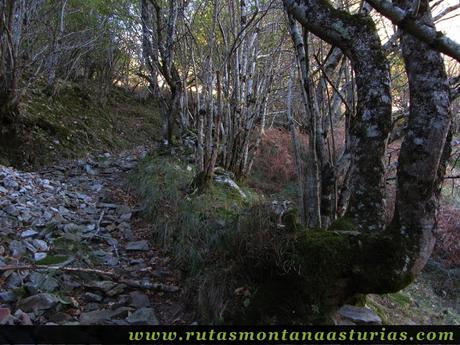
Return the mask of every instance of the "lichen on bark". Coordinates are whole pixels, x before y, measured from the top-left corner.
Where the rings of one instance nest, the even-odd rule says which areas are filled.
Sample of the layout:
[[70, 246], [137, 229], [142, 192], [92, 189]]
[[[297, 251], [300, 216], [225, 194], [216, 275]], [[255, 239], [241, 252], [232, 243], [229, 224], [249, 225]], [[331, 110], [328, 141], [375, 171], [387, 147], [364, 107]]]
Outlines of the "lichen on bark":
[[[369, 16], [363, 15], [352, 15], [344, 11], [336, 9], [326, 0], [283, 0], [287, 11], [309, 31], [331, 44], [340, 48], [350, 60], [355, 73], [358, 99], [356, 116], [352, 118], [351, 127], [351, 156], [350, 187], [351, 193], [347, 212], [347, 216], [353, 219], [359, 229], [363, 231], [374, 230], [382, 230], [384, 226], [384, 213], [385, 201], [384, 182], [385, 168], [383, 162], [391, 119], [391, 98], [389, 65], [381, 44], [375, 24]], [[373, 129], [369, 136], [369, 128]]]

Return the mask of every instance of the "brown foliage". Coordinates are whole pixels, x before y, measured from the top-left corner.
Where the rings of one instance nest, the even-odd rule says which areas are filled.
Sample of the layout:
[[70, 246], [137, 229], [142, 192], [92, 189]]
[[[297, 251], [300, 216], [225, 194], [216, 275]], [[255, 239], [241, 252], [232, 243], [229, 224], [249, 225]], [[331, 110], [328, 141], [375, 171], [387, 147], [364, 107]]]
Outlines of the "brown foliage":
[[266, 192], [276, 193], [281, 191], [283, 186], [296, 180], [296, 176], [295, 163], [292, 145], [291, 135], [288, 130], [277, 128], [267, 129], [262, 137], [258, 152], [254, 162], [254, 171], [258, 178], [251, 181], [251, 185]]
[[446, 203], [443, 203], [438, 215], [438, 226], [435, 234], [437, 240], [434, 252], [435, 255], [440, 258], [446, 267], [460, 267], [460, 208], [454, 206]]

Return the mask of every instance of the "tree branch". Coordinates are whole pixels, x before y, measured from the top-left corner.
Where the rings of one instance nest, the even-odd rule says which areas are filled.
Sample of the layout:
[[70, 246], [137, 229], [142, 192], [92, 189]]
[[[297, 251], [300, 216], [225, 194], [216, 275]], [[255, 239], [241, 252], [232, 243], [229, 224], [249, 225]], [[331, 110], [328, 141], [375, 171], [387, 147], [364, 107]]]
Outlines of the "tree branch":
[[433, 18], [434, 22], [436, 22], [440, 20], [446, 15], [460, 8], [460, 2], [456, 4], [448, 7], [446, 8]]
[[415, 19], [407, 12], [398, 7], [395, 6], [387, 0], [369, 0], [368, 3], [377, 11], [389, 19], [403, 30], [409, 33], [415, 37], [431, 46], [434, 49], [451, 57], [460, 62], [460, 45], [432, 27], [418, 24]]

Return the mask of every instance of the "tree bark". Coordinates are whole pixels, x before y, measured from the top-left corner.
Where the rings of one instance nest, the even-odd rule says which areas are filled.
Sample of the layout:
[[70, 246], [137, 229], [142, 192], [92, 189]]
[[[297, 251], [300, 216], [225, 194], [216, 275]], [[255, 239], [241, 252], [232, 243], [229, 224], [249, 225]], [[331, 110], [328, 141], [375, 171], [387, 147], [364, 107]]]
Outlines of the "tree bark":
[[301, 156], [300, 146], [297, 137], [296, 131], [296, 127], [294, 121], [292, 109], [292, 80], [294, 79], [295, 73], [291, 72], [291, 75], [288, 82], [287, 109], [287, 118], [290, 130], [295, 162], [296, 172], [297, 178], [301, 220], [302, 224], [307, 224], [307, 220], [306, 217], [307, 213], [304, 184], [305, 182], [303, 177], [304, 175], [304, 171]]
[[296, 52], [297, 62], [299, 69], [302, 97], [306, 114], [306, 119], [308, 140], [306, 158], [305, 199], [302, 204], [305, 205], [306, 211], [305, 218], [307, 226], [312, 228], [321, 227], [321, 178], [319, 149], [317, 139], [320, 134], [318, 130], [318, 126], [319, 114], [313, 98], [312, 87], [309, 72], [308, 47], [307, 39], [303, 38], [295, 20], [291, 15], [288, 15], [290, 33], [293, 41]]
[[[157, 79], [157, 72], [159, 72], [165, 80], [170, 90], [170, 96], [168, 101], [161, 92], [158, 92], [161, 108], [161, 116], [163, 140], [163, 145], [169, 145], [172, 141], [175, 119], [180, 118], [181, 104], [181, 99], [183, 92], [182, 80], [173, 58], [176, 41], [176, 26], [179, 14], [180, 1], [168, 0], [168, 14], [158, 1], [152, 0], [147, 4], [141, 2], [141, 8], [143, 12], [143, 22], [148, 19], [152, 29], [149, 31], [146, 24], [143, 28], [143, 42], [144, 52], [151, 54], [147, 63], [148, 68], [157, 69], [152, 71], [149, 81], [153, 88], [156, 88]], [[148, 5], [152, 3], [152, 8]], [[144, 37], [149, 33], [149, 37]]]
[[[402, 271], [406, 271], [415, 276], [420, 272], [431, 254], [434, 244], [433, 231], [436, 225], [436, 214], [439, 204], [438, 199], [447, 160], [450, 155], [450, 139], [448, 135], [451, 124], [450, 99], [448, 82], [441, 54], [411, 34], [403, 33], [401, 39], [402, 52], [404, 59], [409, 82], [410, 94], [410, 113], [408, 121], [408, 131], [402, 143], [398, 165], [398, 172], [396, 209], [391, 228], [403, 239], [406, 247], [406, 257]], [[417, 25], [433, 27], [433, 21], [427, 0], [421, 0], [416, 20]], [[405, 0], [398, 0], [396, 4], [409, 11], [413, 1]]]
[[394, 24], [399, 26], [404, 31], [412, 35], [429, 46], [431, 48], [437, 51], [445, 54], [460, 62], [460, 44], [448, 38], [441, 32], [435, 30], [434, 22], [431, 26], [421, 25], [418, 14], [412, 12], [412, 6], [406, 6], [402, 3], [396, 2], [397, 4], [401, 4], [403, 8], [397, 7], [387, 0], [368, 0], [367, 2], [380, 13], [391, 20]]
[[[291, 280], [304, 294], [305, 299], [318, 300], [325, 309], [333, 310], [356, 294], [396, 292], [410, 284], [421, 271], [429, 257], [434, 245], [433, 230], [436, 225], [436, 213], [441, 184], [450, 150], [450, 131], [451, 121], [449, 89], [441, 55], [428, 45], [408, 34], [402, 34], [402, 48], [410, 89], [410, 113], [407, 134], [403, 142], [399, 159], [396, 209], [393, 221], [383, 232], [370, 231], [355, 232], [348, 223], [336, 224], [328, 231], [301, 232], [296, 239], [293, 253], [303, 258], [292, 260], [293, 273], [286, 273], [284, 266], [279, 269], [286, 274], [293, 274], [301, 281]], [[365, 62], [355, 58], [358, 53], [350, 53], [357, 74], [359, 119], [354, 119], [354, 136], [356, 141], [356, 128], [368, 123], [367, 112], [371, 110], [363, 106], [363, 96], [369, 96], [381, 109], [386, 109], [387, 95], [379, 92], [386, 89], [386, 74], [383, 70], [367, 68], [367, 73], [381, 72], [381, 79], [368, 81], [373, 88], [369, 95], [362, 91], [366, 68], [358, 65]], [[427, 0], [422, 0], [416, 22], [425, 25], [433, 25]], [[308, 17], [308, 8], [321, 18], [328, 18], [320, 11], [323, 4], [304, 7], [300, 14], [305, 13], [303, 24], [317, 19]], [[358, 48], [375, 48], [375, 41], [369, 40]], [[352, 155], [367, 148], [356, 148], [356, 143], [352, 143]], [[323, 286], [323, 294], [313, 295], [319, 285]], [[369, 170], [355, 169], [353, 173], [368, 174]], [[399, 0], [402, 6], [410, 6], [410, 0]], [[317, 280], [314, 276], [323, 271], [327, 273]], [[282, 238], [273, 238], [273, 243], [283, 243]], [[337, 22], [331, 21], [328, 28], [337, 27]], [[338, 32], [332, 32], [324, 38], [333, 38]], [[347, 31], [347, 26], [341, 25], [340, 33]], [[312, 261], [319, 262], [319, 266], [311, 265]], [[386, 137], [381, 137], [382, 144], [386, 142]], [[378, 80], [384, 85], [378, 89]], [[367, 218], [366, 213], [356, 214]], [[375, 156], [381, 158], [378, 152], [374, 152]], [[280, 248], [275, 248], [276, 253], [281, 252]], [[277, 261], [284, 262], [288, 259], [284, 258]], [[376, 138], [372, 132], [369, 138]], [[372, 172], [379, 172], [374, 166]], [[378, 93], [381, 100], [375, 99]], [[315, 29], [316, 25], [308, 24]], [[366, 140], [362, 145], [369, 144]]]
[[370, 17], [361, 15], [352, 15], [334, 8], [328, 2], [321, 0], [284, 0], [287, 11], [292, 15], [308, 30], [328, 42], [340, 48], [351, 60], [356, 76], [358, 100], [357, 113], [351, 124], [351, 132], [352, 162], [350, 175], [351, 179], [351, 194], [347, 214], [356, 224], [359, 230], [370, 231], [378, 231], [384, 228], [384, 182], [385, 168], [382, 160], [384, 155], [391, 122], [391, 100], [389, 66], [380, 42], [375, 25]]
[[15, 10], [17, 5], [15, 0], [3, 1], [0, 4], [0, 16], [1, 20], [0, 24], [0, 122], [6, 127], [10, 128], [13, 123], [18, 112], [17, 86], [18, 76], [18, 66], [17, 45], [14, 44], [13, 33], [17, 31], [13, 25], [20, 23], [20, 20], [15, 20]]
[[141, 9], [142, 31], [142, 48], [144, 63], [149, 73], [149, 80], [148, 78], [151, 93], [158, 98], [159, 91], [158, 80], [158, 70], [159, 66], [158, 55], [158, 40], [154, 24], [156, 21], [151, 17], [156, 15], [156, 13], [151, 7], [151, 5], [148, 0], [141, 0]]

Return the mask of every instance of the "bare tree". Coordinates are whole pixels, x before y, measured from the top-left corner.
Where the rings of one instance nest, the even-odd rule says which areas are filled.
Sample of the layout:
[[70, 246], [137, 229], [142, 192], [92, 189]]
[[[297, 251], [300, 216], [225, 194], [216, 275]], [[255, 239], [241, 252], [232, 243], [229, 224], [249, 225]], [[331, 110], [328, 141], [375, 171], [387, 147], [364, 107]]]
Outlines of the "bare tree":
[[181, 1], [168, 0], [167, 5], [169, 6], [165, 9], [159, 1], [150, 1], [151, 6], [143, 1], [141, 5], [143, 28], [144, 61], [147, 61], [146, 65], [150, 74], [147, 78], [153, 90], [156, 88], [157, 78], [159, 72], [164, 79], [169, 89], [169, 97], [165, 97], [162, 93], [158, 93], [160, 99], [162, 124], [163, 142], [166, 146], [172, 142], [173, 132], [175, 121], [180, 118], [181, 106], [181, 98], [183, 95], [183, 86], [179, 71], [174, 60], [174, 51], [177, 41], [176, 28], [179, 17], [179, 13], [183, 5]]
[[19, 57], [19, 43], [21, 39], [21, 28], [22, 22], [21, 17], [17, 17], [21, 14], [22, 1], [10, 1], [4, 0], [0, 2], [0, 105], [0, 111], [1, 121], [3, 125], [10, 125], [13, 121], [18, 112], [18, 97]]

